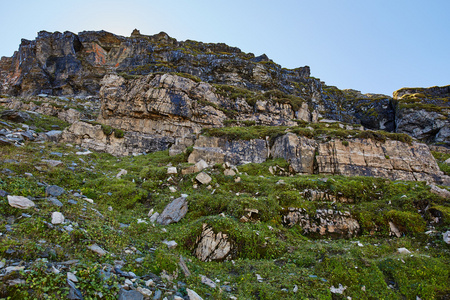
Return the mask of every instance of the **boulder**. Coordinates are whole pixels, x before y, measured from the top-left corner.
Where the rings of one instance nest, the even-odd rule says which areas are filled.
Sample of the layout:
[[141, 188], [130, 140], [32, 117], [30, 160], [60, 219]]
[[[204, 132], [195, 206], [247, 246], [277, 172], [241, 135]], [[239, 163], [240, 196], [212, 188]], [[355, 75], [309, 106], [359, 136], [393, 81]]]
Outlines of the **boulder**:
[[27, 209], [35, 206], [35, 203], [27, 198], [22, 196], [16, 196], [8, 195], [7, 197], [9, 205], [16, 208], [23, 209]]
[[157, 217], [156, 222], [162, 225], [167, 225], [173, 223], [179, 222], [186, 214], [188, 210], [188, 205], [185, 197], [181, 197], [174, 200], [169, 204], [167, 205], [161, 214]]
[[186, 291], [188, 295], [189, 299], [190, 300], [203, 300], [203, 298], [199, 296], [196, 292], [192, 290], [187, 288]]

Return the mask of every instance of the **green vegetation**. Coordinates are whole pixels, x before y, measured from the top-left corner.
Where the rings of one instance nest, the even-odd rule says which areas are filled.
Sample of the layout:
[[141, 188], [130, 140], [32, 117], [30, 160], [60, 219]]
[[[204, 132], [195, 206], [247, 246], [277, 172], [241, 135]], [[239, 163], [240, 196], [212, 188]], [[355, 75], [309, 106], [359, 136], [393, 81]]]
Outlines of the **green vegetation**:
[[[450, 206], [447, 200], [429, 192], [428, 187], [422, 182], [392, 182], [383, 178], [334, 176], [326, 177], [318, 175], [286, 177], [271, 174], [270, 168], [289, 170], [288, 163], [281, 159], [239, 166], [241, 181], [237, 182], [230, 176], [224, 176], [221, 165], [206, 171], [213, 177], [214, 193], [203, 186], [194, 189], [192, 181], [197, 174], [167, 175], [168, 163], [181, 169], [185, 165], [186, 153], [170, 157], [166, 151], [133, 157], [117, 158], [107, 154], [93, 153], [80, 161], [75, 153], [76, 149], [62, 145], [47, 143], [43, 145], [30, 143], [21, 148], [1, 146], [2, 167], [11, 170], [14, 176], [0, 173], [0, 188], [12, 194], [35, 197], [39, 210], [27, 210], [32, 218], [18, 218], [23, 211], [10, 207], [5, 197], [0, 199], [0, 215], [17, 217], [8, 239], [0, 238], [0, 256], [7, 259], [16, 257], [26, 261], [35, 261], [30, 272], [20, 274], [31, 293], [22, 285], [10, 286], [0, 284], [0, 292], [24, 299], [44, 297], [65, 298], [68, 292], [64, 276], [46, 271], [46, 263], [76, 259], [81, 262], [69, 268], [79, 279], [77, 286], [87, 298], [94, 298], [99, 291], [106, 297], [116, 297], [118, 289], [116, 274], [109, 278], [107, 284], [112, 288], [106, 288], [100, 270], [120, 257], [126, 261], [123, 270], [135, 272], [139, 276], [152, 272], [156, 274], [178, 274], [178, 279], [204, 297], [208, 293], [216, 300], [231, 293], [212, 289], [201, 283], [199, 273], [229, 284], [233, 289], [231, 294], [241, 299], [297, 299], [299, 295], [311, 298], [333, 299], [330, 286], [347, 285], [344, 295], [355, 299], [371, 297], [389, 299], [407, 298], [438, 299], [450, 293], [448, 283], [450, 255], [441, 235], [425, 235], [426, 225], [432, 218], [429, 212], [417, 213], [418, 209], [427, 205], [444, 212], [442, 223], [435, 225], [438, 230], [445, 231], [449, 223], [448, 214]], [[360, 236], [356, 238], [331, 240], [325, 237], [318, 238], [304, 234], [300, 226], [284, 227], [282, 221], [285, 207], [300, 207], [313, 215], [317, 209], [330, 209], [350, 212], [361, 225]], [[234, 262], [201, 262], [192, 254], [203, 225], [208, 224], [214, 230], [228, 235], [235, 253]], [[74, 230], [69, 232], [48, 227], [46, 223], [55, 207], [45, 200], [42, 182], [53, 184], [81, 193], [94, 200], [92, 205], [77, 197], [77, 204], [69, 204], [68, 199], [75, 199], [70, 192], [57, 198], [65, 205], [58, 209], [73, 224]], [[138, 218], [145, 220], [150, 207], [160, 212], [171, 201], [170, 196], [178, 197], [182, 193], [188, 194], [189, 213], [178, 223], [162, 227], [136, 222]], [[312, 200], [302, 191], [313, 189], [333, 196], [338, 201], [324, 200]], [[62, 166], [50, 167], [40, 160], [54, 157], [52, 153], [65, 153]], [[238, 220], [246, 213], [245, 209], [257, 209], [259, 213], [257, 222], [242, 223]], [[179, 269], [178, 262], [180, 254], [188, 258], [187, 265], [193, 276], [185, 277]], [[110, 254], [100, 257], [87, 250], [85, 246], [97, 243]], [[395, 223], [404, 236], [400, 238], [389, 238], [389, 221]], [[175, 240], [179, 246], [175, 249], [169, 249], [161, 242], [168, 238]], [[47, 241], [46, 247], [53, 249], [44, 261], [39, 258], [45, 250], [40, 240]], [[397, 254], [397, 248], [405, 247], [414, 252], [413, 256]], [[143, 254], [125, 254], [124, 249], [132, 245]], [[258, 127], [260, 136], [278, 134]], [[129, 172], [120, 178], [114, 177], [122, 168]], [[168, 191], [168, 182], [178, 190], [175, 194]], [[7, 224], [4, 217], [0, 224], [2, 232]], [[259, 274], [264, 280], [259, 283], [254, 274]], [[134, 261], [137, 257], [143, 257], [141, 264]], [[34, 177], [25, 177], [24, 172], [32, 173]], [[75, 171], [67, 169], [76, 162]], [[120, 223], [130, 224], [122, 229]], [[20, 162], [11, 161], [20, 156]], [[299, 291], [294, 293], [294, 284]], [[282, 179], [284, 184], [277, 184]]]
[[123, 138], [124, 136], [124, 131], [120, 129], [114, 128], [111, 126], [99, 123], [100, 122], [92, 121], [85, 121], [93, 125], [100, 125], [104, 134], [108, 136], [112, 134], [117, 138]]

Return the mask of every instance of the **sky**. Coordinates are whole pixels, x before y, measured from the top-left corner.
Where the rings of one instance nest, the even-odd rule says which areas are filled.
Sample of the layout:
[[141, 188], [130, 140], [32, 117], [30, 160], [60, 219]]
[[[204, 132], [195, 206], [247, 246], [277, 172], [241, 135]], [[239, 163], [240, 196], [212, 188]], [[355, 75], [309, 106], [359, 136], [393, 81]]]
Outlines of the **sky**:
[[354, 89], [367, 93], [378, 93], [392, 95], [393, 91], [403, 87], [422, 87], [450, 85], [450, 0], [284, 0], [275, 1], [259, 0], [230, 0], [226, 1], [198, 0], [119, 0], [79, 0], [75, 1], [49, 0], [22, 0], [18, 1], [0, 0], [0, 56], [12, 56], [17, 49], [22, 38], [33, 40], [39, 31], [70, 31], [76, 33], [87, 30], [103, 30], [128, 37], [136, 27], [142, 34], [152, 35], [163, 31], [180, 41], [189, 39], [209, 43], [224, 43], [258, 55], [265, 54], [276, 63], [286, 68], [310, 66], [312, 76], [341, 89]]

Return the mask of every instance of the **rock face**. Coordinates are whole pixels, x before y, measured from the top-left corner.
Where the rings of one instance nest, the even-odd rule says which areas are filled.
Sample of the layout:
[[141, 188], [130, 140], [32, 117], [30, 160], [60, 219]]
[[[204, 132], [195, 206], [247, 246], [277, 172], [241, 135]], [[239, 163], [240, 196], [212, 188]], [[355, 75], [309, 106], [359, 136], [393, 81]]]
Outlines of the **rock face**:
[[298, 208], [288, 208], [287, 212], [283, 217], [283, 223], [287, 226], [291, 227], [295, 225], [300, 226], [305, 234], [325, 235], [333, 237], [352, 237], [358, 234], [360, 226], [356, 219], [353, 219], [348, 211], [343, 213], [338, 211], [324, 209], [322, 210], [316, 210], [316, 215], [309, 215], [304, 209]]
[[114, 71], [118, 73], [123, 72], [134, 74], [175, 71], [196, 75], [206, 81], [258, 88], [274, 89], [278, 85], [288, 90], [290, 82], [309, 81], [309, 66], [288, 71], [275, 64], [264, 55], [256, 57], [252, 54], [243, 53], [240, 49], [222, 44], [208, 44], [192, 41], [179, 42], [162, 32], [152, 36], [134, 34], [130, 37], [119, 36], [103, 31], [85, 31], [78, 34], [40, 31], [35, 40], [31, 41], [23, 39], [18, 51], [10, 58], [2, 58], [0, 65], [0, 84], [4, 93], [27, 95], [44, 93], [52, 95], [73, 94], [95, 94], [99, 89], [99, 82], [106, 73]]
[[203, 230], [201, 234], [197, 240], [197, 245], [194, 254], [196, 257], [202, 261], [220, 261], [225, 259], [230, 258], [231, 254], [232, 246], [230, 241], [228, 241], [228, 235], [221, 232], [217, 233], [214, 233], [213, 229], [206, 224], [203, 224]]
[[[257, 139], [248, 141], [229, 141], [225, 138], [207, 137], [203, 136], [196, 140], [193, 151], [187, 160], [192, 163], [201, 157], [211, 164], [228, 162], [235, 165], [250, 162], [263, 162], [270, 156], [274, 158], [283, 158], [289, 162], [294, 172], [302, 174], [323, 174], [353, 176], [371, 176], [388, 178], [394, 180], [428, 181], [446, 185], [450, 185], [450, 178], [441, 172], [427, 145], [415, 142], [410, 144], [394, 140], [388, 140], [381, 142], [370, 139], [363, 139], [357, 138], [347, 139], [345, 145], [339, 138], [328, 141], [321, 141], [307, 138], [288, 133], [275, 139], [271, 148], [264, 140]], [[256, 148], [255, 145], [262, 145]]]
[[147, 134], [142, 134], [135, 132], [126, 132], [123, 138], [119, 138], [112, 134], [106, 135], [102, 129], [101, 125], [95, 125], [81, 121], [77, 121], [65, 130], [62, 135], [61, 140], [63, 142], [74, 143], [81, 145], [82, 147], [92, 149], [97, 151], [106, 152], [114, 155], [121, 156], [146, 152], [151, 152], [164, 150], [168, 148], [171, 144], [175, 143], [175, 139], [167, 136]]
[[418, 139], [431, 143], [438, 143], [450, 145], [450, 122], [449, 120], [450, 104], [448, 100], [450, 96], [450, 86], [445, 86], [441, 87], [421, 88], [404, 88], [394, 92], [394, 98], [397, 102], [396, 132], [406, 133]]

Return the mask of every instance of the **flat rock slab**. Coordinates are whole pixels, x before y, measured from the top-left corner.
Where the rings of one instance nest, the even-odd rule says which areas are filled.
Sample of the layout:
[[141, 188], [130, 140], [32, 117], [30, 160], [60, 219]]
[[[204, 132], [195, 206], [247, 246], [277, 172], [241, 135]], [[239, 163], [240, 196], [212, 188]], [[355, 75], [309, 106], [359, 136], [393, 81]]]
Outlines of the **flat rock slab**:
[[162, 225], [166, 225], [180, 221], [186, 214], [188, 210], [188, 207], [187, 202], [185, 197], [181, 197], [174, 200], [169, 204], [167, 205], [163, 211], [158, 217], [156, 220], [156, 222]]
[[22, 196], [14, 196], [8, 195], [7, 197], [9, 205], [16, 208], [23, 209], [27, 209], [35, 206], [35, 203], [27, 198]]
[[107, 252], [100, 247], [96, 244], [94, 244], [89, 246], [88, 245], [88, 249], [89, 249], [101, 256], [105, 255]]

